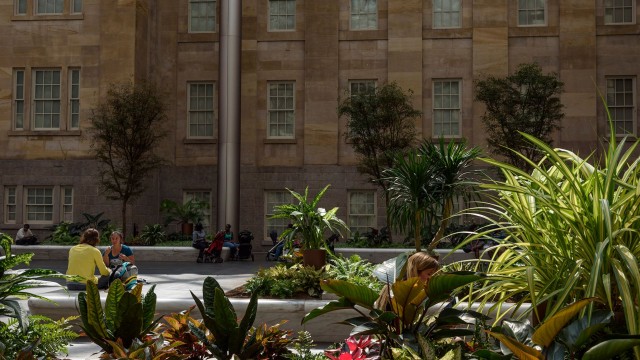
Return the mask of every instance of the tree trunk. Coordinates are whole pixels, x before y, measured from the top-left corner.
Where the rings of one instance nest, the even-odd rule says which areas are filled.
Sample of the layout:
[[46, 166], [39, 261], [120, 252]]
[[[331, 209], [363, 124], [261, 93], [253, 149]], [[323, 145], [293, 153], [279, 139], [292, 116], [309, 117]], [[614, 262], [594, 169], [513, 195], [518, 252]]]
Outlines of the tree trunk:
[[444, 232], [448, 224], [452, 206], [451, 201], [445, 201], [441, 223], [439, 228], [433, 239], [431, 241], [428, 247], [428, 251], [432, 252], [443, 237], [444, 236]]
[[122, 203], [121, 213], [122, 221], [122, 226], [123, 240], [127, 239], [126, 238], [126, 231], [127, 227], [126, 216], [126, 211], [128, 200], [123, 200]]
[[416, 213], [414, 227], [414, 236], [415, 242], [416, 252], [420, 252], [421, 250], [421, 212], [419, 209]]

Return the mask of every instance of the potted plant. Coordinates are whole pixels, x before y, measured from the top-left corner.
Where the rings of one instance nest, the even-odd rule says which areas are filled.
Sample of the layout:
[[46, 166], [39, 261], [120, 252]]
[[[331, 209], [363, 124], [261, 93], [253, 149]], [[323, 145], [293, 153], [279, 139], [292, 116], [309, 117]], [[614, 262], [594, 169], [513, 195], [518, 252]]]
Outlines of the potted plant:
[[204, 219], [205, 215], [204, 210], [208, 208], [208, 204], [202, 200], [196, 199], [191, 199], [183, 204], [180, 204], [171, 200], [166, 199], [161, 202], [161, 210], [165, 215], [165, 226], [173, 222], [177, 222], [182, 225], [181, 230], [183, 234], [190, 235], [193, 231], [193, 224], [200, 222]]
[[302, 248], [304, 264], [318, 268], [322, 267], [326, 262], [326, 249], [325, 234], [338, 233], [342, 235], [341, 230], [348, 231], [347, 227], [343, 220], [339, 219], [336, 215], [339, 207], [335, 207], [327, 211], [326, 209], [317, 207], [320, 200], [330, 185], [326, 185], [310, 202], [308, 195], [308, 186], [305, 190], [304, 194], [300, 194], [292, 190], [287, 189], [298, 202], [297, 204], [284, 204], [275, 206], [271, 219], [288, 219], [292, 226], [288, 228], [282, 233], [281, 237], [286, 240], [290, 247], [295, 238], [300, 238]]

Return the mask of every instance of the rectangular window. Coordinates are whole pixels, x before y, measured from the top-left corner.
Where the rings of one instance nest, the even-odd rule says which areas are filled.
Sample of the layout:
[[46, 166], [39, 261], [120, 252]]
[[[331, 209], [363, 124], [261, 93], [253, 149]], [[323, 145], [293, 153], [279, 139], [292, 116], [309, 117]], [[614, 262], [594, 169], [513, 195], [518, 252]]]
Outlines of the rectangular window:
[[60, 81], [60, 70], [36, 70], [34, 73], [34, 109], [33, 113], [34, 121], [34, 129], [59, 129], [60, 125], [60, 90], [61, 86]]
[[209, 138], [213, 137], [214, 116], [214, 83], [190, 83], [188, 90], [189, 104], [188, 123], [189, 129], [188, 133], [190, 138]]
[[62, 187], [62, 194], [61, 192], [62, 204], [61, 212], [62, 214], [62, 220], [68, 222], [73, 222], [73, 187]]
[[15, 14], [18, 15], [26, 15], [27, 13], [27, 0], [15, 0], [14, 7], [15, 5]]
[[290, 193], [286, 191], [265, 191], [265, 217], [266, 215], [265, 224], [265, 239], [268, 235], [274, 229], [277, 233], [279, 237], [287, 227], [290, 222], [288, 219], [269, 219], [274, 213], [274, 207], [280, 205], [292, 203], [292, 197]]
[[64, 0], [36, 0], [36, 14], [62, 14], [64, 10]]
[[4, 196], [5, 200], [5, 223], [9, 223], [13, 224], [16, 223], [17, 198], [16, 193], [16, 186], [10, 186], [5, 188], [5, 192]]
[[69, 129], [79, 129], [79, 120], [80, 98], [79, 100], [80, 92], [80, 71], [77, 69], [73, 69], [69, 71]]
[[461, 84], [460, 80], [438, 80], [433, 82], [433, 115], [434, 137], [456, 137], [460, 136], [461, 101]]
[[81, 0], [71, 0], [71, 13], [81, 13], [83, 9], [83, 1]]
[[189, 32], [195, 33], [200, 32], [214, 32], [216, 25], [216, 0], [189, 0]]
[[377, 4], [377, 0], [351, 0], [351, 30], [376, 30], [378, 25], [377, 22], [378, 17]]
[[205, 229], [209, 229], [210, 225], [212, 204], [211, 191], [207, 190], [186, 190], [183, 195], [183, 199], [184, 203], [185, 203], [193, 199], [199, 200], [207, 204], [207, 208], [203, 209], [204, 215], [204, 219], [202, 220], [202, 224]]
[[518, 0], [518, 26], [539, 26], [546, 24], [545, 14], [546, 16], [546, 0]]
[[604, 18], [605, 24], [630, 24], [634, 23], [635, 6], [635, 0], [605, 0], [604, 2], [605, 14]]
[[376, 85], [376, 80], [350, 80], [349, 82], [350, 92], [351, 96], [368, 95], [375, 93]]
[[26, 188], [25, 214], [27, 222], [36, 223], [52, 223], [53, 217], [53, 187], [35, 187], [33, 188]]
[[433, 0], [433, 28], [461, 28], [461, 0]]
[[361, 235], [372, 230], [370, 228], [376, 228], [376, 195], [375, 191], [351, 191], [349, 194], [349, 212], [348, 219], [349, 229], [353, 235], [356, 231]]
[[269, 0], [269, 31], [278, 31], [295, 30], [296, 0]]
[[617, 135], [635, 135], [635, 115], [636, 111], [635, 96], [635, 78], [629, 77], [617, 77], [615, 78], [607, 78], [606, 99], [608, 109]]
[[294, 106], [295, 102], [294, 95], [294, 82], [269, 82], [268, 87], [268, 138], [294, 138], [295, 109]]
[[13, 112], [14, 122], [14, 128], [18, 130], [24, 128], [24, 99], [25, 91], [24, 84], [25, 86], [24, 70], [15, 70], [14, 73], [14, 108]]

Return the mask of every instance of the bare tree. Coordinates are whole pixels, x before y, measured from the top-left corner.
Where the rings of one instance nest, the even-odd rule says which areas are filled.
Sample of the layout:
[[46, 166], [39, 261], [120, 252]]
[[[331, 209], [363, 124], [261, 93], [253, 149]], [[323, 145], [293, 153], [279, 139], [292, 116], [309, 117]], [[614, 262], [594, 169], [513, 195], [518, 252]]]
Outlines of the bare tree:
[[99, 170], [100, 186], [108, 199], [121, 201], [122, 228], [125, 233], [127, 228], [126, 213], [127, 205], [146, 190], [146, 178], [151, 171], [161, 166], [165, 162], [154, 151], [167, 133], [162, 129], [166, 118], [165, 111], [166, 107], [163, 96], [156, 85], [145, 82], [138, 83], [112, 84], [108, 90], [106, 98], [93, 109], [91, 118], [92, 152], [100, 163]]

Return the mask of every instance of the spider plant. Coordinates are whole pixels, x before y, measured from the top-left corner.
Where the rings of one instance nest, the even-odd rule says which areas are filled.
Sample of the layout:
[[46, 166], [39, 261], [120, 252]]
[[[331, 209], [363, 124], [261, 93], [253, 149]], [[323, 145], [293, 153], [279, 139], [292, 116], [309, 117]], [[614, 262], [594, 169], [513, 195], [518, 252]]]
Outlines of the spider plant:
[[[503, 172], [504, 180], [483, 184], [491, 201], [471, 211], [477, 215], [493, 222], [507, 234], [507, 238], [492, 253], [485, 266], [488, 275], [503, 279], [472, 289], [470, 296], [488, 306], [486, 302], [500, 299], [491, 308], [501, 311], [509, 298], [521, 297], [515, 307], [526, 301], [531, 301], [535, 319], [544, 320], [554, 315], [566, 305], [584, 298], [596, 297], [610, 310], [624, 313], [625, 324], [629, 335], [640, 335], [640, 313], [637, 306], [640, 295], [640, 273], [637, 260], [640, 254], [640, 158], [634, 156], [639, 140], [629, 143], [626, 137], [618, 140], [612, 128], [608, 144], [600, 161], [594, 161], [594, 155], [584, 159], [569, 150], [552, 148], [540, 140], [527, 134], [521, 134], [545, 156], [538, 164], [530, 161], [533, 171], [528, 173], [509, 164], [492, 159], [483, 159]], [[585, 311], [587, 316], [591, 316], [595, 304], [590, 304]], [[486, 234], [489, 230], [468, 238], [466, 243]], [[636, 357], [640, 359], [640, 349], [636, 348]]]

